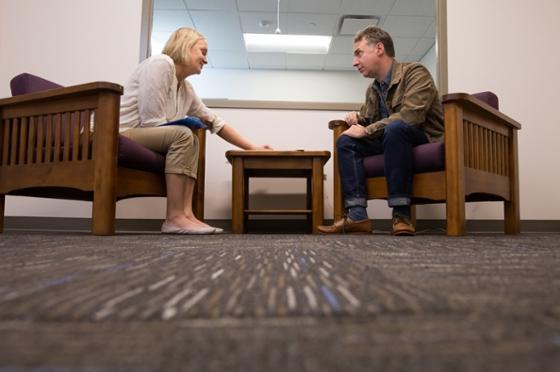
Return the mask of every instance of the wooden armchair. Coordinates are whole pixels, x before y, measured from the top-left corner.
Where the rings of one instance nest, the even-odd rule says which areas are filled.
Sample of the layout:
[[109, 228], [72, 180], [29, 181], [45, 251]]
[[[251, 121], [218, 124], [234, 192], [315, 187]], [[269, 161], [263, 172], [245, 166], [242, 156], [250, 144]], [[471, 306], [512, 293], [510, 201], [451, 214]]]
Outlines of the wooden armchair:
[[[446, 203], [447, 225], [447, 235], [464, 235], [466, 227], [465, 212], [465, 202], [478, 201], [502, 201], [504, 204], [505, 234], [518, 234], [520, 229], [518, 153], [517, 131], [522, 128], [520, 124], [497, 110], [497, 98], [492, 93], [486, 92], [479, 95], [483, 99], [490, 94], [493, 98], [486, 103], [472, 95], [461, 93], [445, 95], [442, 100], [444, 109], [445, 139], [440, 152], [436, 151], [439, 144], [428, 144], [415, 147], [415, 169], [422, 168], [420, 156], [442, 156], [440, 168], [416, 171], [413, 180], [412, 204]], [[334, 132], [334, 219], [340, 219], [343, 213], [343, 203], [336, 148], [336, 140], [348, 126], [345, 121], [338, 120], [329, 122], [329, 127]], [[386, 199], [388, 194], [385, 176], [378, 174], [367, 179], [368, 199]], [[379, 158], [370, 163], [366, 157], [364, 164], [382, 163]], [[437, 159], [430, 159], [431, 164], [438, 164]], [[372, 158], [384, 156], [378, 155]]]
[[[164, 157], [118, 134], [120, 96], [124, 90], [120, 85], [104, 82], [95, 82], [86, 84], [37, 92], [0, 100], [0, 233], [4, 228], [5, 195], [15, 195], [93, 201], [91, 230], [94, 235], [114, 235], [116, 201], [127, 198], [143, 196], [166, 196], [165, 179], [163, 169], [146, 168], [143, 159], [146, 155], [161, 158], [159, 163], [164, 164]], [[200, 148], [197, 186], [193, 200], [193, 209], [198, 218], [204, 218], [205, 130], [197, 130]]]

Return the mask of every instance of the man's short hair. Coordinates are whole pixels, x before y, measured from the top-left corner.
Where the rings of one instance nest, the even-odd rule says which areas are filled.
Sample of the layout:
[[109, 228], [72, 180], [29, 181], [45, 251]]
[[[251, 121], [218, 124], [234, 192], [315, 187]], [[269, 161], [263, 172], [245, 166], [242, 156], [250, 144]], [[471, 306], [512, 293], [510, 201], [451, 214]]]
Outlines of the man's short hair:
[[168, 55], [176, 63], [190, 63], [190, 54], [188, 53], [193, 46], [197, 42], [202, 39], [205, 39], [204, 36], [194, 29], [184, 27], [178, 29], [170, 36], [163, 49], [162, 53]]
[[368, 26], [356, 34], [354, 39], [354, 43], [361, 41], [362, 39], [366, 39], [368, 45], [374, 45], [380, 42], [384, 45], [385, 51], [388, 56], [394, 58], [395, 54], [394, 44], [392, 38], [387, 32], [380, 28], [375, 26]]

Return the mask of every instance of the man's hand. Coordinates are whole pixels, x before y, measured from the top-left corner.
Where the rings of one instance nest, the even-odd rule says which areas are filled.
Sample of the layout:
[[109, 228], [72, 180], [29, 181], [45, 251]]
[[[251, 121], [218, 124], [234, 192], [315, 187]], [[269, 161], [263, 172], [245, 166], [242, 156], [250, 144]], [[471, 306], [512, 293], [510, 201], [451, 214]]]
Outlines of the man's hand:
[[367, 136], [367, 133], [364, 127], [360, 125], [352, 125], [352, 126], [343, 132], [342, 134], [355, 138], [362, 138]]
[[345, 121], [346, 121], [348, 125], [353, 126], [358, 124], [357, 112], [348, 112], [345, 117]]

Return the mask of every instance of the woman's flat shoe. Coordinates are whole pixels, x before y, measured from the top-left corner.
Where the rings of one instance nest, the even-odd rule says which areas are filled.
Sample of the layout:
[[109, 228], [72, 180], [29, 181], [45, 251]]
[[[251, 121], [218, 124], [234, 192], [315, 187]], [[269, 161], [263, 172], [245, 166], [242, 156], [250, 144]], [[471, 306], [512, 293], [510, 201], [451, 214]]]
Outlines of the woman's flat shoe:
[[216, 230], [212, 227], [204, 227], [192, 229], [187, 229], [165, 222], [164, 222], [161, 228], [161, 232], [165, 234], [172, 234], [195, 235], [205, 235], [214, 234]]

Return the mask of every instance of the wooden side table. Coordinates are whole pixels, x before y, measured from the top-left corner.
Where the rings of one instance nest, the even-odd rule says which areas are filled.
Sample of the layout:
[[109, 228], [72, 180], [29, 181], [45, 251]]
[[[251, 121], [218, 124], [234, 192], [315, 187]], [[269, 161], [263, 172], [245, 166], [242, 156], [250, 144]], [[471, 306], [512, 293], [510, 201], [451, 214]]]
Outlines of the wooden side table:
[[[324, 165], [330, 157], [330, 151], [226, 151], [226, 157], [232, 165], [232, 232], [238, 234], [246, 232], [246, 223], [249, 215], [277, 215], [281, 214], [298, 215], [305, 215], [311, 219], [311, 231], [316, 234], [318, 225], [322, 224], [324, 219], [323, 194], [323, 169]], [[307, 186], [306, 195], [307, 205], [305, 209], [262, 209], [258, 210], [250, 209], [248, 204], [249, 194], [249, 181], [250, 177], [301, 177], [307, 179]]]

